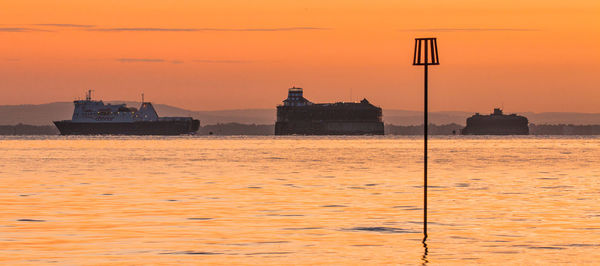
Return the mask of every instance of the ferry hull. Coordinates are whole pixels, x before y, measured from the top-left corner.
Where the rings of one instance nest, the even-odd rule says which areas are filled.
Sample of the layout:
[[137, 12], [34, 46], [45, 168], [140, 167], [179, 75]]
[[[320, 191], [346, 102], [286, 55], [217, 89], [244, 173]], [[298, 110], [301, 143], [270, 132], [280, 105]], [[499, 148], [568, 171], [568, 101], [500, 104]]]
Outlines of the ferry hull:
[[62, 121], [54, 121], [54, 123], [60, 132], [61, 135], [173, 135], [194, 134], [199, 128], [200, 123], [199, 120], [191, 120], [167, 121], [144, 121], [113, 123], [102, 123], [74, 122], [66, 120]]

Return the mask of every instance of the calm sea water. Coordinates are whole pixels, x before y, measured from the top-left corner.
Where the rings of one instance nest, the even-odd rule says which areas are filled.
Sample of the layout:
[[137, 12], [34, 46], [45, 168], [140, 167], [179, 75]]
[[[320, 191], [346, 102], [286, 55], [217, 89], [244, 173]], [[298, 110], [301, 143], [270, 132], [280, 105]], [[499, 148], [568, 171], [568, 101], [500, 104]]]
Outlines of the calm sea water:
[[38, 264], [51, 262], [70, 265], [93, 264], [296, 264], [515, 264], [600, 264], [600, 138], [576, 138], [510, 137], [470, 138], [458, 137], [434, 138], [430, 144], [430, 206], [428, 251], [425, 255], [422, 243], [422, 140], [418, 138], [381, 137], [3, 137], [0, 141], [0, 264]]

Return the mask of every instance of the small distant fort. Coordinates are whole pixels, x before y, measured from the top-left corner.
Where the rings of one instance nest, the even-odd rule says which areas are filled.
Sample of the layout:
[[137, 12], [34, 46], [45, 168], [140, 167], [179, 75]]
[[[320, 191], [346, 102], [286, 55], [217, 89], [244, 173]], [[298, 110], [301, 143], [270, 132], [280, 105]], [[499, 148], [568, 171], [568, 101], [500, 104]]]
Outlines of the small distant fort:
[[481, 115], [478, 113], [467, 119], [467, 126], [460, 132], [464, 135], [528, 135], [529, 133], [528, 118], [514, 114], [504, 115], [501, 108], [495, 108], [493, 113], [489, 115]]
[[382, 121], [382, 108], [375, 106], [365, 99], [359, 102], [313, 103], [303, 97], [303, 88], [292, 87], [288, 91], [288, 98], [283, 101], [283, 105], [277, 106], [277, 120], [275, 126], [275, 135], [384, 135], [384, 125]]

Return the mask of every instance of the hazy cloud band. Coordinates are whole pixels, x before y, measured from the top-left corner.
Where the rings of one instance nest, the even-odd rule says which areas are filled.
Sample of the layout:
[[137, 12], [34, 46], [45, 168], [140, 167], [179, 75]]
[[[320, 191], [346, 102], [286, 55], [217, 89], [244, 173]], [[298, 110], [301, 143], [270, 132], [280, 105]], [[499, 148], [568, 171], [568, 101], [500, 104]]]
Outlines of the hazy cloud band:
[[122, 62], [166, 62], [167, 60], [162, 59], [150, 58], [118, 58], [117, 61]]
[[[184, 61], [176, 60], [170, 60], [159, 58], [117, 58], [116, 61], [123, 63], [166, 63], [179, 64], [184, 63]], [[193, 60], [190, 62], [203, 63], [228, 64], [236, 64], [249, 63], [253, 61], [237, 60], [228, 60], [226, 59], [222, 60], [200, 59], [198, 60]]]
[[91, 28], [96, 26], [94, 25], [76, 24], [70, 24], [54, 23], [51, 23], [47, 24], [32, 24], [32, 25], [36, 26], [40, 26], [59, 27], [65, 27], [82, 28]]
[[400, 30], [403, 31], [407, 31], [426, 32], [443, 32], [464, 31], [539, 31], [539, 29], [516, 28], [426, 28], [424, 29], [410, 29]]
[[222, 63], [226, 64], [229, 63], [233, 64], [242, 63], [249, 63], [252, 61], [236, 60], [193, 60], [193, 62], [204, 63]]
[[311, 27], [292, 27], [270, 28], [162, 28], [140, 27], [135, 27], [133, 28], [107, 28], [89, 29], [89, 31], [117, 32], [200, 32], [204, 31], [227, 32], [263, 32], [286, 31], [292, 31], [315, 30], [328, 30], [327, 28]]
[[5, 28], [0, 28], [0, 32], [49, 32], [49, 30], [45, 30], [32, 28], [14, 27], [3, 27]]
[[183, 63], [183, 61], [177, 60], [169, 60], [158, 58], [117, 58], [116, 61], [123, 63], [164, 63], [179, 64]]

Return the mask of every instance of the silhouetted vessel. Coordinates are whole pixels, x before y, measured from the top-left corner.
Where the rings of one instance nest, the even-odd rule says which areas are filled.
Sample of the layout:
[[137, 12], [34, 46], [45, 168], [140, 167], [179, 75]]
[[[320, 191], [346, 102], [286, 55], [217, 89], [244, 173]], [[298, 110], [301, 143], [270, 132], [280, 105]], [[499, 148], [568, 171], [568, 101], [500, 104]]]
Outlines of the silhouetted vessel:
[[294, 87], [289, 89], [288, 94], [288, 98], [283, 101], [283, 105], [277, 106], [277, 120], [275, 126], [275, 135], [379, 135], [384, 135], [384, 126], [382, 120], [382, 109], [373, 105], [364, 99], [358, 103], [352, 102], [323, 103], [317, 104], [311, 102], [303, 97], [303, 89]]
[[528, 135], [529, 133], [528, 119], [526, 117], [517, 115], [516, 114], [504, 115], [501, 108], [495, 108], [493, 113], [489, 115], [481, 115], [477, 113], [473, 116], [467, 119], [467, 126], [462, 131], [462, 135]]
[[116, 135], [170, 135], [193, 134], [199, 129], [200, 122], [190, 117], [159, 117], [151, 103], [142, 101], [140, 109], [128, 107], [124, 104], [112, 105], [91, 99], [91, 92], [89, 90], [85, 100], [78, 100], [74, 101], [75, 108], [73, 113], [72, 120], [53, 121], [61, 135], [101, 135], [105, 134]]

